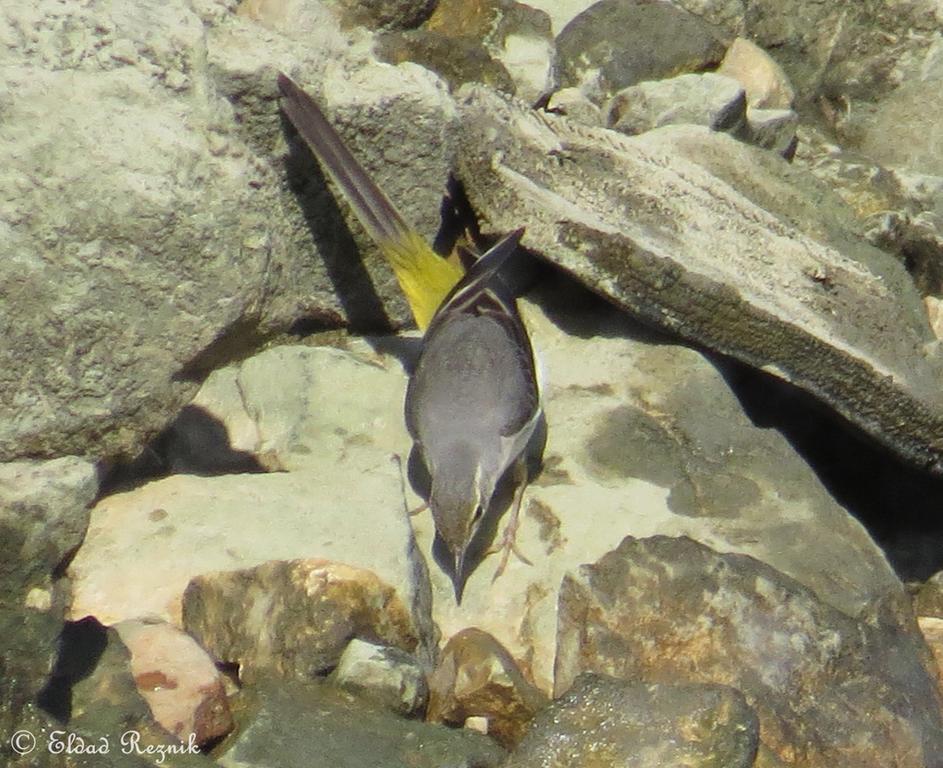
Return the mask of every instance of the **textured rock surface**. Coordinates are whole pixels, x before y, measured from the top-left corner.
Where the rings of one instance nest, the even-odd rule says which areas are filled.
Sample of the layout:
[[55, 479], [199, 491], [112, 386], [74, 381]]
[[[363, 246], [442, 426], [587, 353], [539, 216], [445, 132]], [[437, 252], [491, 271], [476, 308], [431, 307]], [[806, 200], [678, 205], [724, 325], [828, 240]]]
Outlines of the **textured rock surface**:
[[764, 109], [791, 109], [795, 99], [795, 93], [784, 71], [769, 54], [750, 40], [738, 37], [728, 48], [723, 60], [717, 70], [717, 74], [733, 78], [738, 81], [745, 90], [748, 106]]
[[209, 656], [191, 637], [169, 623], [153, 620], [126, 620], [113, 626], [130, 655], [130, 668], [138, 691], [147, 703], [154, 718], [163, 728], [184, 743], [194, 742], [199, 745], [219, 739], [233, 729], [233, 721], [222, 677]]
[[[245, 692], [245, 715], [248, 725], [217, 762], [226, 768], [264, 768], [275, 765], [285, 768], [310, 768], [313, 764], [337, 768], [439, 768], [446, 766], [476, 766], [480, 768], [497, 768], [505, 754], [491, 739], [477, 734], [405, 719], [324, 685], [285, 682], [261, 685]], [[278, 738], [272, 739], [272, 727], [277, 728]]]
[[184, 594], [182, 609], [183, 627], [220, 661], [239, 665], [241, 679], [250, 683], [274, 675], [308, 680], [333, 670], [348, 642], [356, 637], [397, 647], [408, 652], [415, 651], [421, 639], [407, 608], [393, 589], [368, 570], [336, 562], [311, 559], [288, 561], [271, 561], [248, 569], [203, 574], [192, 579]]
[[333, 673], [333, 681], [342, 688], [382, 705], [395, 712], [408, 716], [423, 715], [430, 695], [424, 672], [416, 658], [397, 648], [378, 645], [355, 637], [346, 646]]
[[[371, 477], [345, 475], [334, 469], [342, 484], [329, 493], [324, 475], [299, 473], [211, 478], [176, 476], [147, 485], [138, 490], [108, 497], [96, 507], [87, 539], [68, 571], [73, 581], [72, 617], [94, 616], [107, 623], [154, 614], [179, 624], [182, 593], [192, 577], [209, 571], [250, 567], [272, 559], [318, 557], [354, 562], [373, 571], [394, 587], [416, 614], [418, 623], [428, 611], [428, 587], [423, 564], [416, 559], [415, 546], [403, 508], [400, 477], [387, 456]], [[312, 487], [323, 489], [312, 499]]]
[[89, 507], [98, 489], [97, 473], [92, 465], [73, 456], [49, 461], [22, 461], [0, 464], [0, 734], [0, 763], [13, 766], [57, 765], [60, 758], [47, 753], [22, 757], [13, 751], [10, 739], [22, 729], [38, 736], [54, 723], [36, 707], [37, 696], [44, 687], [55, 660], [58, 641], [68, 600], [67, 587], [59, 578], [58, 570], [67, 556], [80, 545], [89, 517]]
[[744, 128], [746, 113], [745, 93], [740, 84], [732, 78], [712, 73], [700, 74], [687, 74], [658, 81], [647, 81], [619, 91], [607, 105], [607, 126], [627, 135], [635, 135], [665, 125], [688, 124], [701, 125], [714, 130], [734, 133]]
[[[562, 578], [581, 564], [595, 561], [619, 544], [624, 536], [686, 535], [718, 549], [749, 554], [800, 581], [827, 603], [854, 616], [888, 595], [901, 600], [905, 592], [884, 557], [863, 528], [831, 498], [814, 473], [779, 432], [754, 426], [717, 368], [700, 354], [654, 335], [599, 300], [563, 282], [559, 292], [549, 291], [521, 304], [546, 376], [544, 398], [549, 430], [542, 473], [526, 491], [517, 542], [533, 566], [512, 557], [504, 574], [492, 584], [498, 556], [487, 556], [469, 578], [461, 606], [455, 605], [449, 580], [439, 566], [430, 562], [430, 576], [435, 587], [434, 616], [446, 638], [471, 625], [494, 634], [541, 689], [552, 691], [557, 624], [557, 593]], [[421, 552], [429, 553], [433, 532], [428, 512], [412, 518]]]
[[[287, 158], [274, 81], [275, 70], [288, 69], [307, 85], [312, 79], [331, 95], [324, 106], [359, 152], [395, 201], [405, 200], [423, 232], [434, 235], [451, 146], [449, 131], [455, 108], [434, 76], [416, 67], [397, 69], [365, 62], [362, 47], [351, 46], [329, 13], [308, 2], [279, 12], [268, 4], [238, 17], [215, 5], [203, 18], [182, 0], [155, 9], [145, 3], [62, 6], [52, 1], [3, 9], [0, 23], [5, 44], [0, 196], [4, 257], [0, 266], [0, 313], [11, 325], [0, 347], [0, 457], [78, 455], [109, 458], [134, 453], [192, 398], [204, 373], [258, 345], [261, 338], [303, 319], [317, 324], [380, 327], [408, 322], [408, 313], [388, 269], [374, 250], [363, 261], [350, 255], [365, 238], [354, 224], [355, 237], [337, 220], [337, 206], [309, 156], [292, 140]], [[376, 111], [383, 112], [383, 131], [373, 129]]]
[[943, 754], [943, 706], [929, 669], [927, 650], [914, 626], [902, 631], [875, 614], [858, 621], [826, 605], [792, 579], [748, 557], [719, 553], [685, 538], [655, 537], [643, 540], [627, 538], [615, 551], [565, 580], [560, 592], [560, 644], [556, 669], [558, 690], [565, 690], [581, 671], [595, 671], [631, 680], [723, 683], [739, 689], [760, 717], [762, 742], [785, 763], [800, 766], [886, 766], [890, 760], [902, 766], [940, 765]]
[[[943, 399], [940, 394], [941, 360], [917, 294], [904, 270], [889, 257], [832, 228], [817, 232], [806, 222], [804, 232], [766, 200], [751, 198], [772, 161], [724, 136], [685, 127], [663, 129], [632, 139], [524, 111], [519, 104], [467, 87], [460, 101], [467, 125], [460, 153], [459, 174], [472, 203], [498, 231], [528, 222], [524, 243], [645, 320], [777, 374], [820, 397], [843, 416], [910, 460], [943, 471]], [[729, 180], [684, 157], [685, 148], [695, 143], [700, 153], [723, 157], [731, 175]], [[780, 190], [798, 195], [779, 179]]]
[[646, 80], [657, 80], [688, 72], [701, 71], [720, 61], [724, 53], [724, 45], [711, 24], [675, 5], [657, 0], [602, 0], [573, 18], [557, 36], [557, 47], [561, 86], [581, 86], [597, 94], [602, 101], [624, 88]]
[[531, 719], [547, 702], [545, 695], [524, 678], [515, 661], [494, 637], [476, 628], [467, 628], [450, 638], [441, 652], [437, 667], [430, 679], [430, 700], [428, 720], [461, 725], [470, 717], [485, 718], [488, 732], [507, 748], [513, 748], [526, 732]]
[[751, 768], [757, 751], [759, 725], [755, 714], [738, 691], [721, 685], [683, 685], [631, 683], [586, 673], [575, 680], [572, 688], [538, 715], [524, 740], [509, 758], [505, 768], [561, 768], [578, 765], [590, 765], [602, 768], [670, 768], [682, 765], [692, 768]]
[[444, 0], [439, 2], [427, 23], [421, 29], [379, 36], [376, 48], [379, 57], [392, 63], [413, 61], [435, 72], [446, 81], [454, 91], [467, 82], [484, 83], [533, 103], [542, 95], [550, 92], [555, 84], [555, 50], [549, 17], [543, 12], [513, 0]]
[[[60, 652], [49, 687], [42, 693], [41, 702], [56, 718], [55, 723], [35, 732], [38, 749], [24, 756], [27, 766], [102, 766], [106, 768], [153, 768], [156, 764], [175, 768], [198, 768], [215, 764], [210, 758], [201, 754], [194, 740], [182, 743], [155, 721], [147, 704], [137, 689], [132, 673], [129, 652], [114, 629], [108, 629], [91, 619], [66, 626], [60, 645]], [[51, 757], [48, 763], [40, 762]]]

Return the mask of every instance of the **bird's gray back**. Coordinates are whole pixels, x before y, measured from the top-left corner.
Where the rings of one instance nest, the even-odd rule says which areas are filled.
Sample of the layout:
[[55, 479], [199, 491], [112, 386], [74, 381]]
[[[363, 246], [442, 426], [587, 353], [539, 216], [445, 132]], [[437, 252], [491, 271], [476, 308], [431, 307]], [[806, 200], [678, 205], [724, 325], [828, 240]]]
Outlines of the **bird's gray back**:
[[425, 341], [422, 354], [407, 391], [406, 420], [411, 434], [426, 449], [434, 452], [437, 441], [469, 436], [494, 439], [515, 434], [531, 420], [536, 409], [538, 396], [531, 372], [533, 368], [532, 353], [529, 344], [523, 349], [518, 339], [505, 324], [488, 315], [458, 314], [432, 329]]

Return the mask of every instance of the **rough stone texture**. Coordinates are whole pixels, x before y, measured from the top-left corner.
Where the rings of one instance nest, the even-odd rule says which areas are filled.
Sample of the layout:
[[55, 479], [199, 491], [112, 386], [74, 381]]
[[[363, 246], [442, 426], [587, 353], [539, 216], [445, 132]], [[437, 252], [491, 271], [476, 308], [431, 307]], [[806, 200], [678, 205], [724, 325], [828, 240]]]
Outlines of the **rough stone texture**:
[[683, 765], [692, 768], [749, 768], [753, 766], [759, 738], [757, 717], [738, 690], [719, 685], [682, 685], [633, 683], [585, 673], [579, 677], [569, 691], [538, 715], [523, 742], [511, 755], [504, 768], [563, 768], [577, 765], [604, 768], [672, 768]]
[[405, 716], [422, 715], [425, 711], [429, 696], [429, 689], [424, 672], [416, 658], [397, 648], [379, 645], [355, 638], [348, 643], [339, 660], [333, 675], [334, 682], [342, 688], [371, 700]]
[[514, 85], [514, 94], [531, 104], [542, 95], [553, 90], [554, 81], [555, 50], [550, 18], [546, 13], [531, 6], [510, 0], [440, 0], [427, 25], [428, 30], [452, 39], [465, 38], [478, 41], [494, 59], [503, 65]]
[[567, 116], [572, 119], [588, 125], [599, 126], [604, 125], [602, 110], [587, 97], [580, 89], [573, 87], [559, 89], [553, 93], [548, 101], [547, 110], [553, 112]]
[[27, 760], [36, 759], [38, 765], [57, 765], [58, 758], [47, 753], [21, 758], [12, 751], [10, 738], [21, 729], [37, 735], [53, 726], [47, 716], [37, 710], [35, 702], [53, 666], [67, 601], [67, 592], [56, 573], [64, 558], [79, 546], [89, 519], [88, 509], [98, 489], [97, 475], [92, 465], [73, 456], [45, 462], [23, 461], [0, 464], [0, 734], [0, 763], [12, 766], [32, 766]]
[[436, 5], [436, 0], [377, 0], [329, 0], [329, 2], [339, 7], [343, 21], [349, 25], [361, 24], [371, 29], [407, 29], [416, 27], [429, 17]]
[[198, 388], [188, 375], [212, 345], [269, 327], [279, 319], [268, 297], [279, 283], [278, 270], [288, 256], [282, 249], [279, 215], [266, 188], [274, 184], [273, 172], [246, 154], [227, 103], [206, 87], [199, 61], [203, 53], [203, 25], [185, 3], [110, 5], [106, 10], [50, 2], [7, 9], [0, 24], [18, 26], [20, 61], [6, 67], [2, 136], [4, 248], [0, 286], [2, 314], [12, 323], [0, 350], [0, 456], [114, 455], [134, 449], [143, 436], [154, 433]]
[[183, 627], [218, 660], [239, 665], [241, 679], [249, 683], [272, 674], [306, 680], [333, 670], [347, 644], [356, 637], [397, 647], [408, 652], [416, 651], [420, 639], [407, 608], [393, 589], [369, 571], [345, 564], [317, 559], [269, 562], [249, 569], [202, 574], [191, 581], [184, 593], [182, 611]]
[[775, 109], [764, 109], [748, 107], [746, 114], [747, 122], [747, 134], [750, 142], [762, 148], [772, 150], [783, 155], [790, 161], [793, 157], [797, 144], [796, 131], [798, 124], [798, 114], [791, 110]]
[[[814, 473], [779, 432], [753, 425], [717, 367], [699, 353], [658, 336], [565, 280], [554, 290], [544, 290], [520, 305], [545, 373], [543, 392], [548, 428], [543, 471], [526, 490], [516, 543], [533, 566], [511, 557], [503, 576], [492, 582], [499, 557], [488, 555], [469, 577], [460, 607], [455, 605], [450, 582], [441, 567], [430, 563], [435, 619], [446, 637], [473, 625], [495, 636], [541, 690], [552, 691], [557, 621], [557, 593], [563, 575], [584, 563], [593, 562], [618, 545], [624, 535], [688, 535], [712, 547], [751, 555], [800, 581], [827, 603], [853, 616], [867, 611], [886, 596], [904, 600], [904, 589], [868, 533], [833, 500]], [[429, 514], [412, 517], [421, 552], [429, 552], [434, 534]]]
[[688, 74], [657, 81], [646, 81], [619, 91], [606, 106], [606, 126], [628, 135], [635, 135], [664, 125], [683, 124], [701, 125], [713, 130], [735, 133], [743, 129], [746, 116], [746, 104], [744, 90], [736, 80], [713, 73], [700, 74]]
[[[575, 125], [564, 118], [527, 112], [519, 104], [467, 86], [460, 99], [467, 129], [462, 136], [458, 174], [473, 205], [496, 231], [527, 224], [524, 243], [646, 321], [781, 376], [818, 396], [854, 424], [911, 461], [943, 473], [943, 399], [940, 392], [941, 361], [922, 306], [907, 274], [892, 258], [859, 242], [839, 225], [822, 221], [822, 212], [798, 226], [796, 213], [783, 213], [770, 191], [777, 189], [799, 210], [813, 210], [821, 200], [804, 199], [788, 181], [776, 160], [722, 135], [687, 126], [665, 128], [634, 139]], [[820, 208], [842, 208], [823, 188]]]
[[204, 373], [258, 345], [261, 338], [303, 319], [316, 324], [379, 328], [408, 323], [409, 313], [388, 268], [374, 249], [362, 261], [349, 255], [365, 237], [357, 226], [340, 225], [335, 202], [307, 152], [292, 139], [286, 161], [285, 125], [279, 115], [274, 74], [284, 68], [325, 96], [325, 107], [359, 152], [394, 200], [410, 202], [405, 213], [423, 212], [416, 223], [424, 233], [434, 234], [452, 146], [449, 136], [454, 107], [436, 78], [417, 67], [395, 69], [365, 62], [363, 42], [351, 46], [327, 11], [313, 12], [311, 2], [277, 10], [262, 2], [258, 20], [201, 2], [198, 13], [182, 0], [155, 8], [146, 2], [64, 5], [51, 1], [4, 8], [0, 20], [5, 77], [0, 96], [4, 118], [0, 131], [0, 218], [4, 257], [0, 269], [0, 313], [10, 324], [0, 351], [0, 458], [132, 455], [193, 396]]
[[481, 83], [506, 93], [515, 93], [514, 82], [506, 68], [489, 53], [476, 37], [450, 37], [441, 33], [422, 28], [401, 33], [391, 33], [378, 36], [376, 48], [377, 55], [381, 60], [394, 64], [413, 62], [435, 73], [454, 91], [469, 82]]
[[943, 177], [884, 167], [857, 152], [846, 151], [821, 130], [807, 125], [800, 125], [798, 131], [799, 139], [795, 162], [837, 193], [857, 218], [851, 223], [862, 236], [879, 247], [894, 254], [905, 265], [921, 293], [937, 297], [943, 295], [943, 262], [938, 255], [943, 252]]
[[840, 135], [848, 140], [850, 147], [867, 155], [881, 165], [904, 168], [922, 174], [943, 177], [943, 161], [940, 157], [939, 147], [943, 141], [943, 108], [933, 96], [943, 88], [943, 40], [937, 31], [932, 44], [928, 45], [921, 59], [919, 69], [908, 77], [891, 93], [874, 106], [864, 105], [862, 116], [848, 117], [839, 127]]
[[162, 621], [126, 620], [113, 626], [130, 654], [130, 667], [138, 691], [147, 703], [156, 721], [183, 743], [189, 743], [191, 735], [196, 744], [201, 745], [220, 738], [233, 729], [233, 722], [222, 677], [209, 656], [191, 637], [172, 625]]
[[486, 719], [488, 732], [505, 747], [511, 749], [520, 741], [535, 713], [548, 702], [546, 696], [524, 677], [514, 660], [494, 637], [476, 628], [468, 628], [451, 637], [441, 652], [437, 667], [430, 679], [430, 701], [427, 719], [460, 725], [473, 716]]
[[[52, 586], [53, 571], [67, 555], [77, 548], [82, 540], [89, 522], [89, 508], [98, 490], [98, 479], [94, 465], [75, 457], [65, 457], [49, 461], [18, 461], [0, 465], [0, 601], [25, 602], [30, 590], [49, 592]], [[34, 593], [31, 602], [39, 600], [45, 603], [39, 594]]]
[[943, 764], [943, 707], [929, 670], [926, 646], [914, 626], [903, 630], [877, 617], [860, 622], [820, 602], [814, 594], [777, 570], [742, 555], [721, 554], [688, 539], [657, 536], [646, 540], [626, 539], [616, 550], [564, 580], [560, 594], [560, 638], [556, 672], [558, 689], [563, 691], [582, 671], [595, 671], [626, 679], [654, 682], [714, 682], [738, 688], [760, 717], [762, 742], [786, 764], [811, 768], [883, 766], [938, 766]]
[[[471, 575], [461, 606], [456, 606], [450, 580], [433, 557], [420, 576], [410, 558], [432, 552], [433, 529], [428, 511], [406, 519], [402, 509], [420, 504], [411, 491], [404, 501], [393, 453], [405, 458], [411, 446], [401, 418], [405, 379], [402, 367], [414, 359], [415, 339], [379, 338], [346, 342], [346, 350], [297, 346], [273, 349], [211, 376], [197, 400], [239, 450], [268, 456], [288, 473], [210, 478], [172, 477], [105, 500], [95, 510], [88, 540], [73, 562], [76, 616], [91, 613], [113, 620], [149, 612], [179, 617], [179, 597], [189, 578], [206, 570], [250, 566], [267, 559], [317, 556], [368, 567], [413, 600], [417, 617], [432, 611], [446, 638], [472, 625], [494, 634], [541, 690], [553, 690], [557, 589], [565, 572], [601, 557], [628, 535], [687, 534], [715, 547], [749, 554], [796, 578], [838, 609], [857, 615], [885, 595], [903, 595], [901, 584], [863, 528], [838, 506], [780, 433], [754, 426], [718, 370], [702, 355], [656, 335], [563, 278], [521, 305], [541, 360], [548, 435], [544, 471], [526, 491], [518, 542], [533, 567], [512, 558], [503, 577], [492, 583], [497, 557], [486, 557]], [[435, 596], [432, 609], [419, 586], [431, 579]]]
[[849, 0], [823, 3], [813, 0], [752, 0], [746, 10], [744, 27], [738, 33], [768, 50], [775, 50], [777, 60], [788, 74], [801, 101], [810, 104], [823, 96], [840, 100], [871, 101], [886, 93], [908, 75], [910, 60], [918, 59], [940, 28], [939, 6], [935, 3], [919, 0], [902, 4], [866, 3]]
[[[284, 681], [244, 690], [246, 726], [232, 745], [217, 760], [225, 768], [312, 768], [317, 765], [338, 768], [440, 768], [466, 766], [497, 768], [505, 754], [490, 738], [478, 734], [406, 719], [325, 685]], [[272, 737], [274, 727], [278, 738]]]
[[943, 619], [943, 571], [936, 574], [926, 581], [915, 596], [914, 601], [914, 610], [917, 615]]
[[747, 104], [751, 107], [766, 109], [788, 110], [792, 108], [795, 98], [795, 93], [784, 71], [769, 54], [750, 40], [738, 37], [730, 46], [717, 70], [717, 74], [733, 78], [739, 82], [746, 92]]
[[663, 79], [687, 72], [701, 71], [720, 61], [724, 53], [724, 46], [713, 26], [702, 19], [672, 4], [658, 0], [602, 0], [572, 19], [557, 36], [557, 49], [561, 85], [586, 87], [603, 101], [622, 89], [643, 81]]
[[26, 765], [35, 766], [53, 751], [55, 759], [38, 765], [107, 768], [153, 768], [158, 765], [174, 768], [197, 768], [215, 765], [210, 758], [201, 754], [197, 745], [192, 739], [183, 744], [157, 723], [135, 685], [128, 650], [115, 632], [90, 619], [66, 626], [60, 646], [60, 654], [48, 688], [40, 699], [58, 719], [41, 731], [35, 731], [38, 749], [27, 756]]
[[941, 697], [943, 697], [943, 619], [918, 615], [918, 625], [933, 655], [935, 664], [936, 678]]

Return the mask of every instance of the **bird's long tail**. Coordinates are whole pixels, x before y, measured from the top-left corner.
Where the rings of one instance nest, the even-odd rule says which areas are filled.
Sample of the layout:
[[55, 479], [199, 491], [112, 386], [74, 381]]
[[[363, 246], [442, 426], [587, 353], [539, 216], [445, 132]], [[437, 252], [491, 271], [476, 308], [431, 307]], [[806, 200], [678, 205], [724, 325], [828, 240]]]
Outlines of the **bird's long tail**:
[[417, 324], [422, 331], [426, 329], [439, 306], [463, 275], [461, 268], [436, 254], [416, 231], [408, 225], [392, 203], [356, 159], [313, 99], [286, 75], [279, 73], [278, 85], [283, 97], [283, 110], [322, 165], [346, 197], [358, 218], [390, 263], [409, 304]]

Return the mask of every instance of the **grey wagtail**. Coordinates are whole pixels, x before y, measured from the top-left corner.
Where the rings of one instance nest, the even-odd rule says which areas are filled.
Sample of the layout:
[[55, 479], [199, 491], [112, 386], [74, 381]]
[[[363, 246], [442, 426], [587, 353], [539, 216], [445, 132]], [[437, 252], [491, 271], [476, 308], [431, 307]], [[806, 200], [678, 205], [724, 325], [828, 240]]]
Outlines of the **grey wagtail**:
[[431, 479], [429, 501], [437, 533], [452, 556], [452, 583], [459, 602], [466, 579], [466, 554], [489, 510], [498, 482], [510, 471], [515, 482], [511, 516], [504, 533], [503, 556], [495, 575], [501, 575], [512, 549], [527, 472], [527, 448], [542, 415], [532, 346], [514, 299], [497, 272], [517, 248], [523, 228], [506, 236], [470, 266], [467, 272], [438, 256], [404, 219], [352, 155], [312, 98], [283, 73], [278, 77], [285, 113], [346, 197], [362, 223], [390, 262], [421, 330], [425, 330], [419, 359], [408, 385], [405, 403], [405, 422]]

